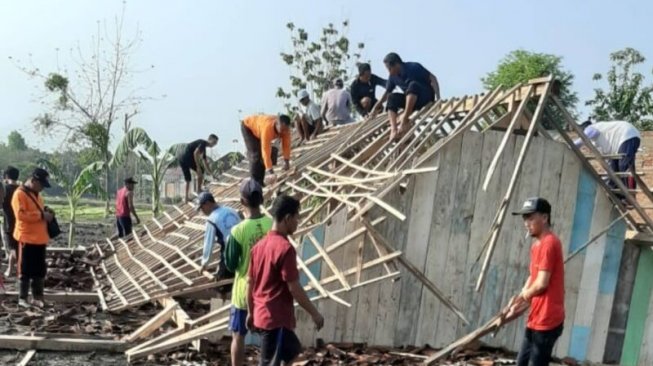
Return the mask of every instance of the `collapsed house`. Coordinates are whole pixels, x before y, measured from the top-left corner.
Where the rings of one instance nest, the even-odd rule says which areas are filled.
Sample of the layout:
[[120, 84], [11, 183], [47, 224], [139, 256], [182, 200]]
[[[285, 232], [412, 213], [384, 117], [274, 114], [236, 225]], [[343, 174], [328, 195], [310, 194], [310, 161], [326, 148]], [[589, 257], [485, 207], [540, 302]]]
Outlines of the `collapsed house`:
[[[293, 150], [293, 169], [265, 191], [268, 200], [280, 191], [298, 196], [302, 201], [301, 223], [295, 240], [303, 283], [325, 317], [325, 328], [316, 333], [307, 314], [298, 309], [298, 336], [307, 345], [317, 340], [359, 342], [391, 346], [427, 344], [450, 351], [470, 340], [466, 336], [485, 324], [520, 290], [528, 274], [530, 238], [526, 237], [521, 218], [509, 215], [526, 197], [541, 196], [552, 202], [554, 229], [563, 242], [566, 258], [566, 327], [554, 355], [596, 362], [618, 362], [629, 366], [653, 363], [653, 305], [651, 289], [653, 223], [641, 201], [653, 204], [653, 196], [638, 176], [639, 191], [628, 191], [605, 161], [591, 144], [582, 152], [571, 142], [572, 135], [587, 139], [555, 95], [556, 81], [544, 77], [506, 90], [439, 101], [412, 115], [413, 127], [398, 141], [390, 141], [386, 115], [362, 123], [330, 128], [317, 139]], [[96, 243], [91, 251], [100, 262], [93, 272], [102, 307], [108, 311], [119, 311], [156, 301], [163, 309], [125, 340], [131, 343], [127, 355], [130, 361], [191, 343], [200, 348], [200, 338], [226, 332], [229, 304], [192, 320], [173, 298], [205, 292], [222, 284], [208, 272], [199, 273], [205, 218], [187, 205], [172, 208], [128, 238]], [[247, 174], [246, 161], [225, 172], [210, 189], [220, 202], [240, 210], [238, 184]], [[487, 344], [517, 350], [524, 327], [522, 318], [496, 331], [496, 336], [482, 338]], [[161, 325], [172, 319], [179, 327], [167, 333], [158, 332]], [[436, 355], [425, 362], [433, 363], [445, 355]], [[611, 190], [608, 180], [614, 181], [619, 188]], [[617, 198], [616, 192], [626, 196], [626, 202]]]

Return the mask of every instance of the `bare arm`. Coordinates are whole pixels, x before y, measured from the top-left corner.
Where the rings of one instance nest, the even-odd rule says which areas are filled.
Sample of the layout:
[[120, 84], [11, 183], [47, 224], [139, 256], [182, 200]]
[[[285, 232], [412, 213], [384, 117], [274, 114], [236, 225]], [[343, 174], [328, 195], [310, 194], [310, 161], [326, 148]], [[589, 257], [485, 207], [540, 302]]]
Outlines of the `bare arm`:
[[533, 297], [540, 294], [546, 290], [549, 284], [551, 273], [550, 271], [540, 270], [537, 275], [536, 279], [530, 284], [527, 283], [527, 285], [524, 290], [522, 290], [521, 296], [524, 300], [529, 301]]
[[439, 100], [441, 98], [440, 95], [440, 89], [438, 81], [436, 76], [432, 74], [431, 73], [429, 77], [430, 79], [431, 85], [434, 91], [436, 98], [436, 100]]
[[382, 96], [373, 107], [371, 112], [370, 114], [370, 118], [374, 118], [378, 112], [379, 111], [380, 111], [383, 105], [387, 100], [390, 93], [389, 93], [387, 89], [386, 90]]
[[288, 283], [288, 287], [293, 297], [301, 307], [309, 313], [316, 324], [318, 330], [322, 328], [324, 320], [322, 316], [310, 300], [298, 280], [296, 280]]
[[129, 211], [130, 209], [131, 214], [135, 217], [137, 225], [139, 222], [140, 224], [140, 220], [136, 212], [133, 195], [133, 192], [129, 191], [127, 195], [128, 201]]

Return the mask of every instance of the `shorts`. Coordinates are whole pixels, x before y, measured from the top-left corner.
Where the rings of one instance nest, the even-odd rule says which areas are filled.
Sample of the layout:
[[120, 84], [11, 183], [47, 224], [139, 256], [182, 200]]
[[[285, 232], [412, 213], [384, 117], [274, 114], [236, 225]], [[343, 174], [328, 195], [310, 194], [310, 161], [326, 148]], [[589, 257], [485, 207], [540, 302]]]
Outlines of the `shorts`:
[[386, 107], [388, 111], [398, 112], [400, 109], [404, 109], [406, 104], [406, 95], [413, 94], [417, 96], [417, 100], [414, 107], [414, 111], [418, 111], [435, 99], [435, 95], [431, 86], [422, 84], [417, 82], [410, 82], [404, 93], [393, 93], [389, 95]]
[[183, 159], [181, 160], [180, 161], [180, 167], [182, 171], [184, 178], [185, 182], [191, 182], [192, 179], [190, 170], [197, 171], [197, 169], [196, 165], [194, 161], [190, 161]]
[[272, 365], [276, 366], [281, 364], [282, 361], [288, 363], [297, 357], [301, 352], [301, 344], [295, 333], [291, 330], [284, 328], [279, 328], [271, 330], [260, 330], [261, 342], [261, 352], [259, 365], [263, 366]]
[[244, 309], [239, 309], [233, 306], [232, 306], [230, 311], [229, 328], [233, 333], [237, 333], [243, 336], [247, 335], [248, 332], [246, 324], [247, 317], [248, 311]]
[[307, 123], [307, 132], [309, 135], [313, 134], [316, 128], [317, 127], [313, 124]]
[[17, 251], [18, 247], [18, 243], [14, 238], [12, 234], [7, 232], [3, 232], [3, 238], [6, 248], [11, 251]]

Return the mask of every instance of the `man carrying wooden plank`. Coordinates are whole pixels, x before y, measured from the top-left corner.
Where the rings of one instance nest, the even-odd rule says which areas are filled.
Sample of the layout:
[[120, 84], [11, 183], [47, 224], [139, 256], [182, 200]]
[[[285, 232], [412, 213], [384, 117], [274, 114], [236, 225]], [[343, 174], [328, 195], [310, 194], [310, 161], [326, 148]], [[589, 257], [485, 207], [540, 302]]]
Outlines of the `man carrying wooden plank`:
[[116, 217], [116, 224], [118, 232], [118, 237], [122, 238], [131, 234], [133, 229], [131, 216], [133, 215], [136, 221], [136, 225], [140, 224], [140, 220], [136, 212], [134, 201], [133, 193], [135, 186], [138, 183], [131, 177], [124, 179], [124, 186], [116, 193], [116, 209], [115, 213]]
[[245, 357], [245, 337], [247, 333], [246, 321], [247, 317], [247, 285], [248, 279], [247, 274], [249, 269], [251, 248], [263, 237], [268, 233], [272, 226], [272, 219], [262, 213], [260, 207], [263, 202], [263, 190], [259, 183], [251, 178], [247, 178], [240, 184], [240, 200], [245, 209], [247, 218], [232, 228], [225, 250], [225, 262], [227, 269], [235, 273], [231, 301], [232, 306], [230, 313], [229, 328], [232, 332], [231, 355], [232, 365], [238, 366], [243, 364]]
[[197, 209], [207, 216], [202, 258], [201, 263], [200, 274], [204, 271], [209, 264], [213, 250], [214, 243], [218, 243], [220, 247], [220, 259], [216, 275], [217, 280], [232, 277], [232, 273], [229, 273], [225, 265], [224, 255], [226, 243], [233, 227], [240, 222], [240, 217], [234, 209], [226, 206], [217, 204], [213, 195], [209, 192], [203, 192], [199, 195]]
[[310, 314], [318, 330], [322, 328], [325, 320], [309, 299], [299, 281], [299, 272], [297, 268], [297, 253], [287, 238], [297, 230], [299, 218], [300, 204], [298, 200], [286, 195], [281, 195], [275, 200], [272, 210], [274, 221], [272, 230], [252, 248], [249, 269], [248, 310], [247, 325], [249, 329], [255, 329], [261, 333], [261, 355], [260, 365], [280, 365], [282, 361], [287, 365], [292, 364], [292, 360], [301, 352], [301, 345], [293, 330], [296, 325], [293, 302], [295, 301]]
[[[623, 155], [618, 159], [610, 159], [610, 166], [613, 171], [617, 173], [635, 172], [635, 157], [641, 142], [641, 135], [637, 128], [632, 124], [626, 121], [617, 121], [599, 122], [593, 123], [588, 120], [581, 125], [584, 130], [585, 135], [592, 141], [601, 154], [608, 155]], [[635, 179], [631, 176], [625, 176], [621, 178], [625, 186], [630, 189], [636, 189]], [[574, 143], [579, 147], [583, 145], [583, 141], [579, 138]], [[610, 180], [609, 185], [612, 189], [616, 188], [616, 184]]]
[[182, 154], [179, 159], [180, 167], [182, 170], [186, 184], [185, 189], [185, 199], [187, 203], [189, 200], [189, 196], [190, 184], [192, 179], [190, 170], [196, 171], [196, 178], [197, 182], [196, 187], [196, 192], [200, 192], [202, 190], [204, 175], [204, 171], [211, 173], [210, 168], [206, 154], [206, 149], [216, 146], [218, 142], [218, 137], [214, 134], [210, 134], [207, 140], [199, 139], [187, 144]]
[[317, 137], [317, 135], [321, 132], [323, 127], [322, 118], [320, 114], [320, 107], [311, 99], [307, 90], [304, 89], [299, 91], [297, 96], [300, 104], [300, 112], [295, 117], [295, 123], [300, 140], [299, 144], [301, 145], [304, 141], [308, 141]]
[[265, 186], [265, 177], [266, 173], [270, 174], [268, 180], [273, 184], [277, 177], [274, 175], [273, 164], [275, 158], [273, 154], [272, 142], [277, 139], [281, 139], [282, 151], [284, 159], [284, 170], [288, 170], [289, 166], [291, 151], [291, 123], [290, 118], [286, 115], [254, 115], [245, 118], [241, 124], [241, 131], [247, 150], [251, 177], [257, 181], [261, 186]]
[[[440, 99], [439, 83], [435, 75], [430, 72], [419, 63], [413, 62], [404, 62], [397, 53], [391, 52], [384, 57], [384, 63], [389, 73], [388, 81], [386, 86], [386, 90], [382, 97], [376, 104], [373, 109], [372, 118], [381, 110], [383, 104], [387, 99], [387, 109], [391, 127], [390, 139], [394, 140], [397, 134], [402, 132], [409, 127], [409, 119], [413, 111], [419, 110], [431, 102]], [[403, 113], [401, 121], [397, 124], [398, 113], [403, 107]], [[392, 93], [397, 86], [404, 92], [402, 93]]]
[[542, 198], [529, 198], [524, 203], [521, 209], [512, 215], [522, 215], [528, 233], [535, 241], [531, 248], [529, 270], [530, 274], [520, 294], [512, 299], [510, 303], [511, 310], [523, 307], [524, 303], [530, 303], [530, 309], [523, 342], [517, 358], [517, 366], [541, 366], [549, 364], [554, 345], [563, 330], [563, 324], [565, 316], [564, 303], [564, 267], [561, 241], [551, 230], [551, 207], [548, 201]]

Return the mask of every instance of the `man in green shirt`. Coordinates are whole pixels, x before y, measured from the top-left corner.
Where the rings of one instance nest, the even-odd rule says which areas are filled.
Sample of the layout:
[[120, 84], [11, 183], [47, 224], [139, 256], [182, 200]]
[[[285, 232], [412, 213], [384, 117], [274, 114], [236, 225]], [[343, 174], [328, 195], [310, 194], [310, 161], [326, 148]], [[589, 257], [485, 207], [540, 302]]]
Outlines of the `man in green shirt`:
[[229, 328], [232, 332], [231, 357], [232, 365], [239, 366], [243, 364], [245, 355], [245, 347], [244, 342], [247, 331], [246, 323], [247, 315], [247, 286], [248, 280], [247, 276], [250, 262], [250, 250], [259, 240], [265, 236], [272, 226], [272, 219], [262, 214], [260, 207], [263, 202], [263, 191], [261, 186], [256, 180], [247, 178], [240, 185], [241, 202], [245, 208], [247, 218], [232, 228], [228, 239], [227, 252], [236, 252], [237, 261], [232, 257], [226, 260], [227, 268], [235, 273], [231, 300], [232, 306], [230, 314]]

